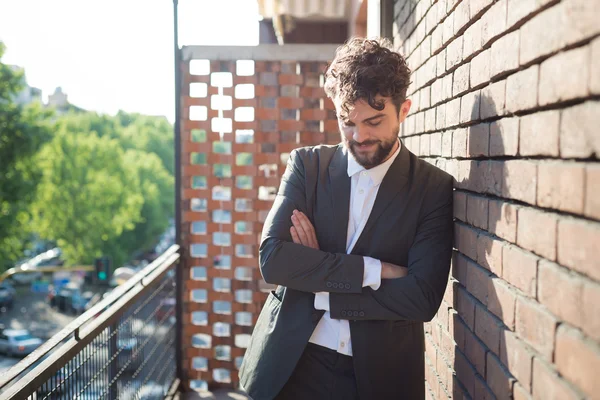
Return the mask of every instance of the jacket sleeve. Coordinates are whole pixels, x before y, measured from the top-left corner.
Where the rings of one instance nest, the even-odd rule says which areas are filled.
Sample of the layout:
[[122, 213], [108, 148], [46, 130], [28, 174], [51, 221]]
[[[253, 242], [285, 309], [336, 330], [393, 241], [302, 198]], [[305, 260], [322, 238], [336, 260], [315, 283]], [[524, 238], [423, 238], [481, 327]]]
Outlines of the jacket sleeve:
[[267, 283], [282, 285], [296, 290], [308, 292], [361, 293], [364, 270], [363, 256], [340, 253], [330, 253], [293, 243], [290, 231], [292, 225], [291, 216], [294, 208], [308, 215], [306, 201], [306, 177], [304, 163], [298, 150], [293, 150], [290, 155], [285, 173], [282, 178], [276, 198], [264, 224], [259, 252], [259, 263], [262, 276]]
[[379, 290], [375, 291], [370, 288], [364, 288], [361, 294], [330, 294], [330, 317], [338, 319], [369, 320], [405, 320], [430, 321], [436, 313], [441, 303], [448, 280], [453, 243], [453, 180], [449, 177], [445, 183], [432, 194], [433, 198], [427, 207], [417, 229], [414, 241], [408, 253], [408, 275], [402, 278], [382, 280]]

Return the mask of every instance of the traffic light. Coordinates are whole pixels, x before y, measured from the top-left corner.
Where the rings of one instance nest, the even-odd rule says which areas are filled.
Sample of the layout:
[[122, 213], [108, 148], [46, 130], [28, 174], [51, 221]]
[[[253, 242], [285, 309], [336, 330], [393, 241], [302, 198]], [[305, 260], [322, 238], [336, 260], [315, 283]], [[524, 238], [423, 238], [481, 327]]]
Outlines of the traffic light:
[[111, 267], [111, 263], [109, 257], [103, 256], [104, 257], [97, 258], [94, 263], [96, 276], [96, 281], [100, 283], [108, 283], [110, 277]]

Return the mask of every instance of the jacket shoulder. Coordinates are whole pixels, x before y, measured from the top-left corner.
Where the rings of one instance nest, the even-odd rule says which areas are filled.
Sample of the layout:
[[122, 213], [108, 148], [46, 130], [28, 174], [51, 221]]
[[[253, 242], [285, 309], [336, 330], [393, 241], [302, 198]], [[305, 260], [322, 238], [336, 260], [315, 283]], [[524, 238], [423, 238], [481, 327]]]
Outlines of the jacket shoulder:
[[335, 145], [325, 145], [307, 146], [294, 149], [290, 154], [290, 157], [294, 163], [299, 163], [305, 167], [316, 167], [320, 165], [328, 165], [336, 152], [342, 144]]

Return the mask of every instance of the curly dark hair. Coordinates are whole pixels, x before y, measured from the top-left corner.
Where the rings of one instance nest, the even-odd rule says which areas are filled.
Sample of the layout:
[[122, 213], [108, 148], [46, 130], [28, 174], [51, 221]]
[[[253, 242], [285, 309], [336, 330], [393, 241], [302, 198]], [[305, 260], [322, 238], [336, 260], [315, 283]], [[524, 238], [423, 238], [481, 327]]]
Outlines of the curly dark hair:
[[380, 111], [384, 109], [385, 105], [383, 101], [376, 101], [375, 98], [378, 94], [384, 97], [390, 97], [398, 112], [402, 103], [406, 100], [406, 94], [410, 81], [410, 71], [403, 56], [392, 50], [391, 42], [387, 39], [376, 39], [352, 38], [337, 49], [335, 57], [326, 71], [324, 88], [327, 95], [332, 99], [340, 98], [343, 117], [347, 117], [350, 108], [356, 101], [361, 99], [366, 100], [371, 107]]

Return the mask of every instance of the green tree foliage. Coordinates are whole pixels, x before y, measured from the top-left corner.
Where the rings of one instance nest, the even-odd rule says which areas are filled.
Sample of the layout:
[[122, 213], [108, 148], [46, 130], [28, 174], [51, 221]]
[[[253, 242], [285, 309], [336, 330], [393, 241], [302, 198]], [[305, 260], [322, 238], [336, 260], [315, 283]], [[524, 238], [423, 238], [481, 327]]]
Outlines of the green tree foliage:
[[[30, 205], [34, 198], [38, 181], [40, 177], [40, 171], [33, 159], [40, 148], [50, 137], [49, 113], [41, 108], [41, 105], [36, 103], [23, 106], [14, 101], [17, 95], [24, 87], [24, 73], [0, 62], [0, 271], [10, 267], [21, 257], [27, 245], [32, 229], [30, 213]], [[0, 41], [0, 61], [5, 49], [4, 45]]]

